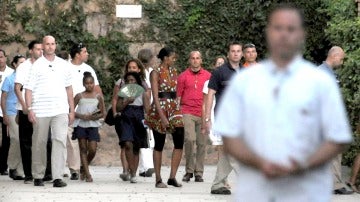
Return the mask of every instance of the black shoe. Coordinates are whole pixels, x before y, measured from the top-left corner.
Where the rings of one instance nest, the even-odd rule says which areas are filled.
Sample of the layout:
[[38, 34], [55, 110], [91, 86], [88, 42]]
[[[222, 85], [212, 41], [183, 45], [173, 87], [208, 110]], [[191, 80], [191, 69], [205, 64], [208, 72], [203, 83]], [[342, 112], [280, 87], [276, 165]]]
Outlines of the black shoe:
[[154, 169], [155, 168], [150, 168], [145, 172], [145, 176], [148, 177], [152, 177], [153, 173], [155, 172]]
[[146, 177], [146, 172], [143, 172], [139, 173], [139, 176], [144, 177]]
[[14, 180], [24, 180], [24, 177], [18, 175], [17, 170], [15, 169], [10, 169], [9, 172], [9, 177]]
[[24, 180], [24, 184], [31, 184], [33, 181], [33, 177], [31, 176], [25, 176]]
[[213, 190], [211, 190], [211, 194], [228, 195], [232, 194], [230, 193], [232, 192], [228, 189], [224, 187], [221, 187], [221, 188]]
[[15, 180], [24, 180], [24, 177], [20, 176], [16, 176], [12, 179]]
[[193, 174], [191, 173], [186, 173], [183, 178], [182, 181], [187, 182], [191, 181], [190, 180], [193, 176]]
[[44, 183], [42, 179], [34, 179], [34, 186], [44, 186]]
[[349, 195], [354, 193], [354, 191], [347, 190], [344, 186], [343, 188], [337, 189], [333, 191], [334, 194], [345, 195]]
[[174, 186], [175, 187], [182, 187], [182, 184], [178, 183], [176, 179], [174, 178], [172, 179], [168, 179], [167, 184], [170, 185]]
[[13, 179], [15, 178], [16, 174], [16, 169], [9, 169], [9, 177]]
[[203, 176], [197, 175], [195, 177], [195, 182], [204, 182], [204, 179], [201, 177]]
[[62, 180], [60, 179], [55, 179], [53, 182], [53, 187], [64, 187], [68, 185]]
[[77, 173], [72, 173], [71, 176], [70, 180], [78, 180], [79, 178], [79, 174]]
[[45, 175], [43, 179], [41, 180], [46, 181], [52, 181], [53, 179], [51, 175]]
[[9, 174], [7, 170], [0, 172], [0, 175], [8, 175]]

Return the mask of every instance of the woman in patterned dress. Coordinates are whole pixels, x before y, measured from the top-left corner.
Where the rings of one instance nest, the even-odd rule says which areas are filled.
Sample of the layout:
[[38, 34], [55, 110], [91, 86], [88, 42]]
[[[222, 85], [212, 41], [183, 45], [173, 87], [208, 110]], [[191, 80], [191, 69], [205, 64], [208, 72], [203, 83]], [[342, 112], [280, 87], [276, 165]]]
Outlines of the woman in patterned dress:
[[182, 117], [179, 107], [179, 103], [176, 97], [176, 88], [178, 75], [176, 70], [173, 66], [176, 56], [174, 51], [169, 46], [161, 49], [157, 57], [162, 60], [159, 67], [153, 70], [150, 76], [151, 87], [153, 95], [153, 102], [147, 117], [147, 123], [149, 127], [153, 129], [153, 133], [155, 142], [154, 153], [154, 165], [156, 177], [156, 182], [155, 187], [160, 188], [168, 188], [162, 181], [160, 173], [162, 160], [162, 153], [166, 137], [166, 133], [172, 134], [174, 146], [172, 156], [170, 176], [166, 184], [181, 188], [182, 184], [178, 183], [175, 177], [181, 160], [184, 141], [184, 131]]

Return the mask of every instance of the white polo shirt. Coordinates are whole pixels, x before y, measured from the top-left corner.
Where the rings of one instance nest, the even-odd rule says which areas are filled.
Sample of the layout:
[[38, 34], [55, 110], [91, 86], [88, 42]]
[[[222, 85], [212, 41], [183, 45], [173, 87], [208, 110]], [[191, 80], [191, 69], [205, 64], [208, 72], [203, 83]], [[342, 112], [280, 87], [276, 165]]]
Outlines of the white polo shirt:
[[83, 82], [84, 72], [90, 72], [91, 74], [94, 78], [94, 83], [95, 85], [99, 85], [99, 82], [96, 74], [93, 68], [87, 64], [85, 63], [80, 64], [82, 65], [75, 65], [70, 62], [72, 61], [69, 61], [72, 74], [72, 81], [73, 95], [75, 98], [76, 94], [83, 92], [84, 90], [85, 92], [85, 87], [83, 86]]
[[[0, 89], [1, 89], [6, 77], [12, 74], [14, 71], [13, 69], [7, 66], [6, 66], [4, 71], [0, 71]], [[2, 118], [3, 114], [1, 107], [0, 108], [0, 115]], [[1, 99], [1, 92], [0, 94], [0, 101]]]
[[50, 117], [55, 116], [59, 114], [69, 113], [69, 108], [66, 90], [66, 87], [71, 86], [72, 80], [71, 74], [71, 70], [68, 62], [56, 56], [54, 61], [49, 61], [43, 56], [36, 60], [30, 70], [29, 79], [25, 83], [24, 88], [32, 91], [32, 106], [33, 110], [37, 117]]
[[[23, 86], [28, 78], [29, 74], [29, 71], [32, 65], [31, 60], [32, 59], [28, 59], [22, 63], [17, 67], [15, 79], [15, 83], [18, 83], [22, 85]], [[16, 105], [16, 109], [18, 110], [22, 110], [22, 107], [20, 102], [18, 101]], [[24, 99], [25, 101], [25, 88], [24, 90], [23, 88], [22, 93]]]
[[[326, 141], [338, 143], [350, 143], [352, 138], [343, 102], [338, 88], [335, 79], [302, 58], [297, 56], [288, 66], [285, 71], [279, 72], [272, 61], [267, 60], [241, 72], [233, 78], [218, 109], [214, 127], [214, 131], [228, 137], [240, 137], [254, 153], [270, 161], [289, 166], [291, 157], [302, 164]], [[236, 197], [242, 201], [314, 201], [318, 202], [330, 201], [333, 183], [329, 165], [325, 165], [319, 168], [310, 170], [299, 176], [291, 176], [270, 180], [257, 170], [241, 164]]]

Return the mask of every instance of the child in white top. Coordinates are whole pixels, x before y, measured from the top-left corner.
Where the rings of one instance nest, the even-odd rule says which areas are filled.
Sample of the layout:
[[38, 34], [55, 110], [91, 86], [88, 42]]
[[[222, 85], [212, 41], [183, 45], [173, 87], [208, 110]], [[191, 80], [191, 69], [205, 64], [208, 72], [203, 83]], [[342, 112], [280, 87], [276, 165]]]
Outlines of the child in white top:
[[75, 117], [76, 119], [74, 125], [73, 139], [78, 139], [80, 150], [80, 154], [81, 162], [82, 166], [80, 170], [80, 176], [81, 180], [86, 180], [86, 182], [92, 182], [93, 180], [91, 175], [89, 171], [89, 165], [95, 156], [97, 147], [97, 143], [100, 139], [98, 131], [98, 127], [102, 124], [98, 120], [103, 117], [105, 113], [105, 106], [103, 97], [94, 90], [94, 78], [90, 72], [84, 72], [83, 84], [85, 88], [85, 91], [77, 94], [74, 99], [74, 103], [75, 107], [77, 106]]

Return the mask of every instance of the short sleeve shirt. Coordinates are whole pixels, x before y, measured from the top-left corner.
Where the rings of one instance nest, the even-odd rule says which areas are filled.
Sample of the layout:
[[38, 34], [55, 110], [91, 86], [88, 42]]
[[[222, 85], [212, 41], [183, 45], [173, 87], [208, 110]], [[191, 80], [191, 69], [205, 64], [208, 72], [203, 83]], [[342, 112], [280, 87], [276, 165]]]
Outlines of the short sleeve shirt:
[[[306, 162], [309, 157], [326, 141], [338, 143], [351, 143], [352, 137], [344, 106], [339, 89], [334, 78], [298, 56], [287, 67], [285, 71], [279, 71], [271, 60], [266, 61], [245, 70], [236, 75], [232, 80], [224, 95], [223, 100], [220, 104], [214, 126], [215, 132], [227, 137], [241, 138], [251, 151], [257, 155], [269, 161], [278, 163], [287, 166], [291, 165], [290, 158], [294, 159], [301, 164]], [[330, 201], [333, 184], [329, 164], [325, 164], [316, 169], [307, 170], [302, 176], [290, 176], [274, 180], [269, 180], [258, 170], [243, 165], [239, 174], [238, 196], [244, 196], [243, 201]]]
[[211, 76], [209, 81], [208, 88], [216, 91], [215, 96], [218, 104], [220, 102], [222, 95], [225, 89], [228, 85], [228, 83], [232, 77], [236, 72], [237, 71], [233, 68], [231, 66], [229, 63], [226, 63], [214, 70]]
[[[6, 67], [4, 71], [0, 71], [0, 88], [1, 88], [4, 82], [6, 77], [12, 74], [14, 71], [13, 69], [7, 66]], [[2, 110], [0, 107], [0, 114], [1, 118], [3, 115]], [[1, 93], [0, 95], [0, 101], [1, 99]]]
[[69, 113], [69, 108], [67, 95], [66, 88], [72, 85], [72, 76], [71, 69], [68, 62], [58, 57], [57, 57], [52, 61], [47, 60], [44, 56], [42, 56], [34, 62], [30, 70], [29, 78], [25, 84], [24, 88], [32, 91], [32, 104], [31, 106], [37, 117], [50, 117], [55, 116], [61, 114], [65, 114]]
[[7, 93], [6, 104], [6, 114], [12, 116], [16, 115], [17, 113], [16, 107], [17, 99], [14, 88], [15, 72], [13, 72], [10, 76], [6, 77], [1, 90]]
[[[30, 59], [28, 59], [22, 63], [18, 66], [16, 70], [15, 83], [21, 84], [23, 86], [28, 78], [29, 74], [29, 71], [32, 65]], [[22, 106], [21, 106], [20, 102], [17, 102], [16, 108], [19, 110], [22, 110]], [[25, 101], [25, 91], [23, 88], [22, 93], [24, 99]]]
[[90, 72], [91, 74], [94, 78], [94, 83], [95, 85], [99, 85], [99, 82], [96, 74], [93, 68], [87, 64], [85, 63], [80, 64], [82, 65], [75, 65], [70, 62], [69, 61], [72, 74], [72, 81], [73, 95], [75, 98], [76, 94], [77, 94], [82, 92], [85, 91], [85, 87], [83, 86], [83, 82], [84, 72]]

